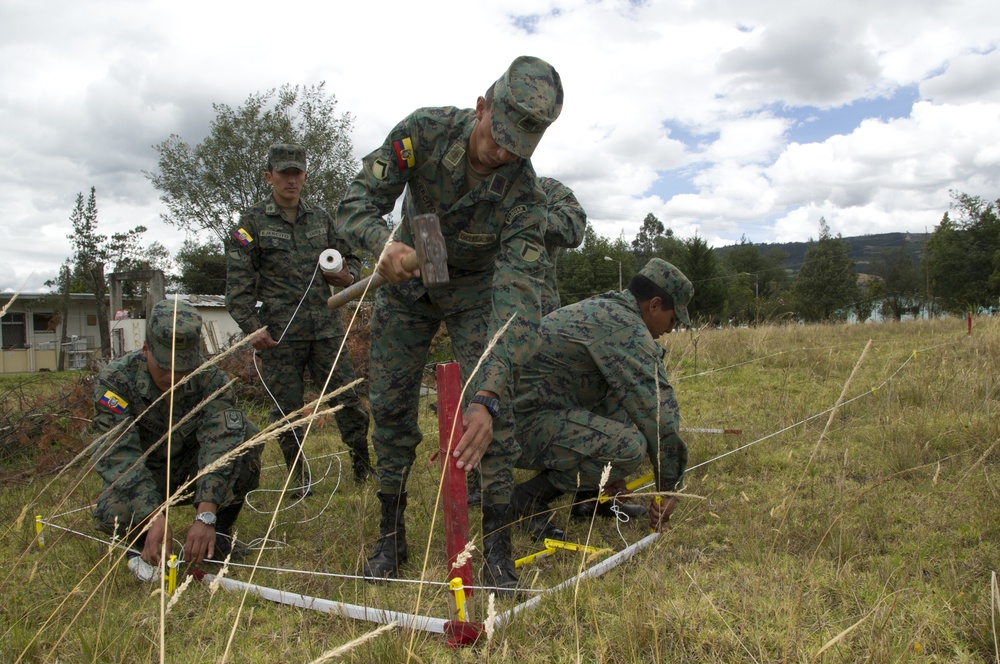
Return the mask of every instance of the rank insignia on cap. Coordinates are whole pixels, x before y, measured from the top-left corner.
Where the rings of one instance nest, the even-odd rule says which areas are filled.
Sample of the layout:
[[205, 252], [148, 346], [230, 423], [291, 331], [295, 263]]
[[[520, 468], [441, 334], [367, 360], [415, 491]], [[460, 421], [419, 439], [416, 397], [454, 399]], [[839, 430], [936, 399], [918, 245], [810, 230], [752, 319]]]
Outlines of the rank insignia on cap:
[[232, 232], [233, 237], [244, 246], [248, 246], [253, 240], [252, 236], [243, 228], [239, 228], [239, 229]]
[[122, 414], [129, 403], [123, 399], [112, 391], [107, 390], [98, 402], [103, 405], [116, 414]]
[[405, 170], [414, 166], [416, 162], [411, 139], [409, 136], [393, 142], [393, 147], [396, 154], [398, 166], [401, 170]]

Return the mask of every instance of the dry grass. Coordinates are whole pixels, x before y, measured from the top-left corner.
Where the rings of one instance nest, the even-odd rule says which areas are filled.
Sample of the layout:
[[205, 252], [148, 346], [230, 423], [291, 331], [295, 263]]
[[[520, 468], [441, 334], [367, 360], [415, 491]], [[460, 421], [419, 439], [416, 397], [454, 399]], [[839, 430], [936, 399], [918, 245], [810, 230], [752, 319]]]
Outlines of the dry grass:
[[[220, 661], [234, 621], [238, 621], [228, 662], [311, 662], [358, 638], [359, 642], [339, 661], [490, 662], [806, 662], [995, 661], [999, 597], [991, 583], [1000, 561], [1000, 486], [997, 365], [1000, 357], [1000, 323], [978, 319], [972, 337], [966, 337], [963, 320], [951, 319], [872, 326], [779, 326], [673, 334], [667, 339], [669, 373], [679, 396], [685, 426], [742, 429], [742, 436], [690, 434], [691, 465], [703, 464], [687, 476], [687, 491], [708, 499], [681, 501], [671, 532], [633, 560], [573, 591], [557, 593], [471, 649], [448, 650], [442, 637], [396, 629], [365, 640], [375, 625], [248, 598], [241, 611], [239, 594], [192, 584], [164, 618], [165, 661]], [[138, 662], [160, 660], [160, 598], [134, 580], [123, 564], [106, 559], [106, 545], [50, 530], [44, 550], [32, 546], [32, 514], [49, 515], [83, 468], [74, 468], [39, 497], [43, 481], [0, 489], [0, 598], [0, 660]], [[309, 500], [280, 513], [274, 535], [285, 547], [263, 552], [261, 565], [352, 576], [376, 537], [378, 507], [373, 486], [344, 483], [334, 492], [338, 464]], [[408, 520], [412, 559], [403, 572], [415, 579], [424, 565], [423, 552], [430, 536], [427, 579], [446, 580], [443, 533], [428, 534], [439, 472], [427, 459], [436, 448], [436, 418], [425, 409], [421, 422], [428, 435], [411, 478]], [[412, 612], [418, 588], [407, 584], [370, 585], [353, 578], [258, 570], [253, 582], [322, 598]], [[532, 587], [550, 587], [578, 572], [580, 555], [562, 552], [521, 571]], [[556, 518], [576, 540], [621, 549], [624, 545], [612, 523], [571, 523], [564, 508]], [[421, 614], [448, 617], [450, 602], [440, 586], [427, 586], [420, 600]], [[343, 449], [334, 428], [314, 431], [307, 449], [314, 456]], [[265, 532], [272, 515], [246, 511], [237, 528], [246, 540]], [[280, 453], [269, 443], [262, 486], [276, 490], [282, 483]], [[90, 475], [69, 498], [74, 507], [90, 503], [99, 483]], [[59, 522], [94, 535], [85, 511], [59, 518]], [[620, 532], [630, 544], [645, 535], [645, 524], [625, 524]], [[518, 531], [513, 542], [518, 556], [538, 549]], [[190, 508], [174, 508], [171, 517], [181, 532], [191, 517]], [[234, 566], [227, 577], [246, 581], [249, 571]], [[487, 599], [476, 594], [477, 616], [485, 618]], [[270, 494], [254, 500], [264, 510], [276, 502]], [[830, 415], [853, 371], [842, 405]], [[479, 516], [472, 514], [471, 530], [480, 534]], [[712, 460], [754, 440], [746, 449]], [[497, 612], [511, 605], [498, 599]]]

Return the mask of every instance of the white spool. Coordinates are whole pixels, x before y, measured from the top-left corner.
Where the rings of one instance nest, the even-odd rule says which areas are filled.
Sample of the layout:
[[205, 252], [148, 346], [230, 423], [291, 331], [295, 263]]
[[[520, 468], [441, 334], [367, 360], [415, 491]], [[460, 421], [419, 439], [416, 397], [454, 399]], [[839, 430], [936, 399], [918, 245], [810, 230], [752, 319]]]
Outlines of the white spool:
[[320, 254], [319, 263], [321, 270], [325, 273], [337, 273], [342, 269], [343, 263], [342, 255], [335, 249], [326, 249]]

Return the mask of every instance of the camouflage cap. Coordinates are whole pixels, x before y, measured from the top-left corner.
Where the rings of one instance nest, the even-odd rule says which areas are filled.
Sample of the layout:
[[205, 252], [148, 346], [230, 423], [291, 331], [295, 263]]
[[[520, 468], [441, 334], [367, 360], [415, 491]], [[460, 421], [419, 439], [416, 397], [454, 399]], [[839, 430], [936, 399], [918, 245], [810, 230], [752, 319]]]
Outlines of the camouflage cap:
[[691, 327], [687, 306], [693, 297], [694, 289], [693, 285], [687, 277], [676, 267], [670, 263], [660, 258], [653, 258], [645, 265], [639, 273], [657, 285], [673, 298], [675, 314], [679, 321], [687, 327]]
[[307, 170], [306, 165], [306, 152], [305, 147], [294, 144], [275, 144], [270, 146], [268, 154], [268, 162], [275, 171], [282, 171], [292, 168], [296, 168], [304, 172]]
[[174, 371], [184, 373], [193, 371], [203, 362], [200, 354], [202, 318], [192, 306], [184, 302], [177, 302], [176, 324], [174, 320], [174, 300], [165, 299], [155, 304], [147, 321], [146, 330], [146, 342], [156, 364], [165, 370], [171, 366], [172, 351], [174, 358], [173, 367]]
[[560, 114], [563, 102], [563, 91], [560, 76], [552, 66], [539, 58], [528, 56], [518, 56], [495, 84], [491, 112], [491, 133], [497, 144], [519, 157], [530, 158], [546, 129]]

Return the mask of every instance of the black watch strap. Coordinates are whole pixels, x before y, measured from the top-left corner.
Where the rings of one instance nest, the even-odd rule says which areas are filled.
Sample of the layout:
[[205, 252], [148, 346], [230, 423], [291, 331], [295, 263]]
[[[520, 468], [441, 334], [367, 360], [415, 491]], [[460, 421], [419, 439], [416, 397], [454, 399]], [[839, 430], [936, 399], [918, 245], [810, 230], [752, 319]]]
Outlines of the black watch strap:
[[496, 418], [499, 414], [500, 401], [496, 398], [477, 394], [471, 398], [471, 403], [477, 403], [485, 406], [493, 418]]

